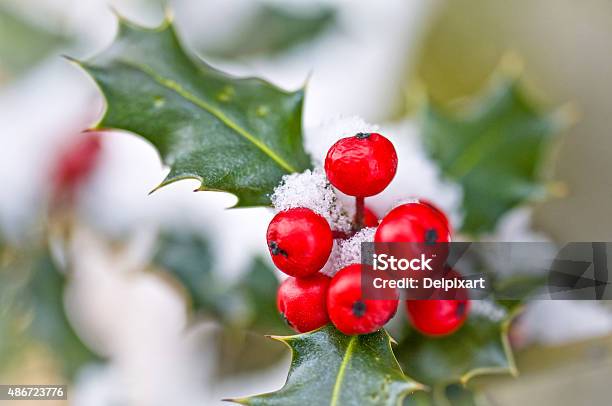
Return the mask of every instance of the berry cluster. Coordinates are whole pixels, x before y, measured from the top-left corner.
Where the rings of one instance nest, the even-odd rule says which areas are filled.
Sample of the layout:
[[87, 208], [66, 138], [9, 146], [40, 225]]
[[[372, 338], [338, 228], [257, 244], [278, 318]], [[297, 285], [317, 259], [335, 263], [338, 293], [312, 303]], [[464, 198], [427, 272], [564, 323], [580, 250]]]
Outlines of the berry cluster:
[[[372, 300], [363, 298], [361, 287], [361, 265], [357, 262], [343, 265], [331, 278], [320, 272], [328, 262], [336, 239], [345, 240], [356, 234], [364, 227], [376, 227], [373, 240], [377, 242], [445, 243], [450, 241], [450, 226], [445, 214], [428, 202], [415, 200], [395, 207], [380, 222], [374, 213], [364, 205], [364, 199], [382, 192], [394, 178], [397, 168], [397, 155], [393, 144], [380, 133], [359, 133], [354, 136], [340, 139], [328, 151], [324, 164], [326, 179], [338, 190], [355, 198], [355, 214], [352, 228], [349, 233], [332, 229], [328, 220], [320, 213], [306, 207], [293, 207], [280, 211], [272, 220], [267, 231], [267, 244], [274, 263], [278, 268], [289, 276], [279, 287], [277, 297], [278, 310], [292, 328], [298, 332], [310, 331], [331, 322], [343, 333], [350, 335], [371, 333], [383, 327], [396, 313], [400, 296], [395, 290], [388, 297], [396, 296], [394, 300]], [[436, 336], [449, 334], [457, 330], [466, 320], [470, 301], [466, 300], [410, 300], [406, 302], [407, 312], [414, 328], [427, 335]]]

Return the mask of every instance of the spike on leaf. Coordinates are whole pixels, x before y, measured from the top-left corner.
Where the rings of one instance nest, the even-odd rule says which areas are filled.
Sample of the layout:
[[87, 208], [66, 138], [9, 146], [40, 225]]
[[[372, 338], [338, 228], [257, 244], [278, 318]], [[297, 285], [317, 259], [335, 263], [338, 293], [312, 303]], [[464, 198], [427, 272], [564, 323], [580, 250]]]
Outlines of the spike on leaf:
[[308, 333], [287, 337], [273, 337], [290, 347], [292, 352], [292, 360], [287, 380], [284, 386], [275, 392], [238, 399], [230, 399], [234, 402], [247, 405], [292, 405], [315, 404], [338, 406], [350, 404], [371, 405], [398, 405], [409, 393], [424, 389], [422, 385], [404, 375], [392, 352], [390, 337], [384, 329], [371, 334], [358, 336], [346, 336], [330, 325]]
[[230, 192], [238, 197], [237, 206], [269, 205], [269, 196], [284, 174], [303, 170], [311, 166], [310, 159], [302, 145], [302, 114], [304, 91], [287, 92], [265, 81], [255, 78], [237, 78], [216, 70], [183, 48], [170, 20], [165, 20], [161, 26], [152, 29], [139, 27], [121, 18], [117, 37], [110, 48], [91, 60], [79, 63], [94, 79], [106, 99], [106, 110], [97, 128], [122, 130], [138, 134], [156, 147], [164, 163], [170, 166], [170, 172], [160, 187], [182, 179], [195, 179], [202, 183], [199, 189]]
[[464, 385], [475, 376], [489, 374], [509, 374], [515, 376], [517, 373], [513, 355], [508, 340], [508, 332], [511, 321], [522, 309], [518, 307], [506, 315], [505, 319], [501, 321], [492, 319], [483, 314], [472, 312], [465, 325], [452, 335], [434, 338], [424, 336], [414, 330], [410, 330], [407, 336], [402, 339], [396, 350], [396, 354], [400, 363], [406, 372], [428, 385], [438, 387], [456, 383]]

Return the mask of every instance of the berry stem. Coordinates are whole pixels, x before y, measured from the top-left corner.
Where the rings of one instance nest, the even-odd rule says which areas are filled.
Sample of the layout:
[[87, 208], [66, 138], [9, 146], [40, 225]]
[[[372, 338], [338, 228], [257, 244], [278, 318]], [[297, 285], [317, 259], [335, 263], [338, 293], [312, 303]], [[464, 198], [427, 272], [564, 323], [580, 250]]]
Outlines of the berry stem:
[[354, 227], [355, 233], [363, 229], [365, 220], [365, 197], [356, 197], [356, 209], [354, 221]]
[[334, 239], [340, 239], [344, 240], [349, 238], [351, 237], [351, 233], [349, 233], [341, 231], [336, 230], [332, 230], [332, 234]]

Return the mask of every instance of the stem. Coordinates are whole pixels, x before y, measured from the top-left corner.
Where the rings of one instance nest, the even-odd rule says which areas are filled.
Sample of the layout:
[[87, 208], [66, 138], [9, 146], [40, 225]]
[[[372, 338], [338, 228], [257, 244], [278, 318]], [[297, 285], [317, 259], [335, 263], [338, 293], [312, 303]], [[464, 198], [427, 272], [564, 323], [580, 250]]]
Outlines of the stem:
[[349, 238], [351, 237], [351, 233], [347, 233], [345, 232], [336, 230], [332, 230], [332, 234], [334, 239], [340, 239], [344, 240]]
[[356, 209], [354, 221], [354, 227], [355, 233], [359, 231], [364, 228], [365, 214], [365, 197], [356, 197]]

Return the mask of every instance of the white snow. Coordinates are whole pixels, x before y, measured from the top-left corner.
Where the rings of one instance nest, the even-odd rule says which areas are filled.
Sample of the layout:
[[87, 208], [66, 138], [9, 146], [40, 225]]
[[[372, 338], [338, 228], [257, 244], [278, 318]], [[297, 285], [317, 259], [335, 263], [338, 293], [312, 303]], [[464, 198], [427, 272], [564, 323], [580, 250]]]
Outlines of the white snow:
[[507, 315], [507, 311], [502, 307], [491, 300], [481, 299], [483, 300], [472, 300], [470, 304], [471, 306], [471, 312], [474, 314], [478, 314], [484, 316], [489, 319], [498, 322], [503, 320]]
[[333, 274], [334, 274], [339, 270], [351, 264], [361, 263], [361, 246], [363, 242], [373, 242], [376, 229], [377, 228], [372, 227], [368, 228], [365, 228], [361, 230], [349, 239], [339, 241], [338, 246], [337, 254], [334, 259]]
[[521, 330], [525, 332], [525, 339], [527, 343], [534, 344], [557, 345], [609, 334], [612, 332], [612, 313], [599, 302], [591, 301], [579, 301], [550, 300], [546, 301], [535, 301], [530, 303], [519, 321]]
[[277, 212], [299, 207], [309, 208], [323, 217], [329, 222], [331, 229], [339, 231], [346, 232], [350, 231], [351, 225], [351, 219], [349, 213], [338, 199], [333, 188], [326, 178], [324, 171], [320, 168], [316, 168], [313, 170], [307, 170], [301, 173], [286, 175], [282, 179], [281, 183], [275, 190], [271, 197], [272, 203]]

